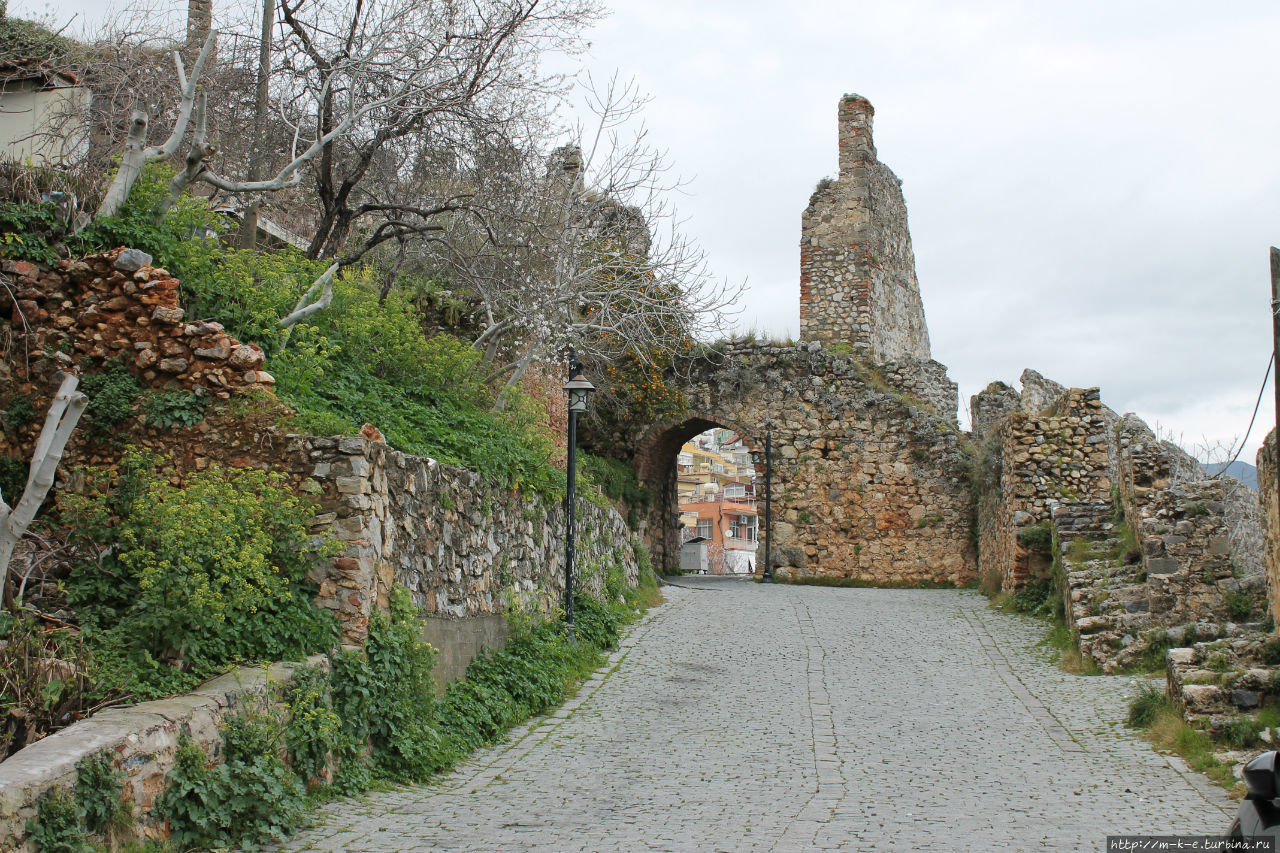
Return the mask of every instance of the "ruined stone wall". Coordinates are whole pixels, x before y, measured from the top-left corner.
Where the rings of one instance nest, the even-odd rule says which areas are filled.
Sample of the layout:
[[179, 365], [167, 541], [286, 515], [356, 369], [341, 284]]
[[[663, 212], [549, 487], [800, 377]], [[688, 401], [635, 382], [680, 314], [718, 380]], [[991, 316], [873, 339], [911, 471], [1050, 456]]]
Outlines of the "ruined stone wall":
[[54, 270], [26, 262], [7, 260], [0, 263], [0, 270], [13, 284], [13, 298], [0, 287], [0, 313], [8, 314], [14, 329], [30, 329], [26, 342], [32, 351], [58, 353], [67, 366], [87, 358], [122, 358], [148, 382], [166, 383], [189, 390], [202, 387], [217, 398], [228, 399], [230, 391], [269, 388], [275, 380], [261, 369], [265, 356], [258, 346], [242, 344], [226, 334], [221, 324], [210, 321], [184, 323], [184, 311], [178, 304], [178, 281], [164, 270], [150, 266], [151, 257], [136, 250], [122, 249], [62, 263]]
[[900, 180], [877, 159], [871, 133], [874, 111], [867, 99], [848, 94], [840, 101], [838, 113], [840, 169], [838, 179], [821, 181], [802, 217], [800, 303], [800, 335], [803, 340], [851, 346], [861, 357], [876, 362], [907, 360], [924, 362], [930, 359], [929, 339], [915, 268]]
[[[1022, 407], [1010, 413], [988, 434], [995, 437], [980, 447], [979, 469], [982, 485], [978, 523], [981, 575], [999, 580], [999, 588], [1014, 592], [1035, 577], [1047, 577], [1048, 562], [1040, 560], [1017, 540], [1022, 531], [1052, 521], [1053, 508], [1059, 504], [1082, 509], [1061, 516], [1072, 520], [1064, 529], [1076, 534], [1099, 523], [1099, 505], [1110, 506], [1110, 489], [1107, 422], [1097, 389], [1069, 389], [1046, 410], [1031, 415]], [[975, 398], [975, 410], [1008, 410], [1012, 405], [1005, 386], [987, 390]]]
[[[614, 436], [614, 441], [632, 449], [641, 478], [656, 498], [649, 514], [650, 543], [657, 566], [678, 566], [674, 464], [681, 442], [716, 423], [738, 431], [748, 442], [763, 447], [766, 432], [773, 436], [774, 562], [792, 574], [891, 582], [950, 581], [961, 585], [974, 578], [973, 550], [969, 542], [970, 502], [954, 408], [957, 393], [941, 365], [901, 363], [871, 366], [813, 343], [787, 347], [741, 344], [730, 347], [719, 361], [692, 361], [678, 371], [689, 411], [680, 421], [637, 426], [632, 434]], [[763, 489], [765, 468], [757, 466], [758, 495]], [[935, 410], [929, 400], [941, 401], [951, 409]]]
[[1107, 673], [1135, 663], [1152, 643], [1163, 648], [1168, 630], [1186, 631], [1189, 627], [1201, 641], [1235, 633], [1237, 626], [1260, 622], [1263, 613], [1261, 576], [1238, 577], [1233, 564], [1223, 497], [1229, 485], [1222, 480], [1202, 480], [1155, 491], [1142, 504], [1125, 510], [1139, 546], [1139, 554], [1124, 554], [1124, 544], [1113, 539], [1095, 538], [1090, 548], [1062, 555], [1068, 588], [1067, 618], [1079, 637], [1081, 651]]
[[971, 433], [975, 443], [981, 443], [996, 432], [1004, 419], [1021, 408], [1021, 397], [1018, 391], [1005, 383], [997, 381], [991, 383], [980, 393], [970, 398]]

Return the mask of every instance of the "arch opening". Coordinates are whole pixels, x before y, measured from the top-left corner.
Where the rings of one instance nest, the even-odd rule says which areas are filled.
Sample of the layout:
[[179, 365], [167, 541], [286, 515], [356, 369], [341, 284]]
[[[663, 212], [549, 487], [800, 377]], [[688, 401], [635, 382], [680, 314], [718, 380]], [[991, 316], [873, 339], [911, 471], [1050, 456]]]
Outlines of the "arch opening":
[[763, 482], [763, 472], [757, 472], [749, 454], [758, 437], [739, 425], [719, 417], [692, 416], [675, 425], [669, 424], [654, 430], [637, 466], [641, 481], [653, 497], [647, 530], [655, 566], [663, 571], [750, 575], [763, 568], [757, 560], [761, 526], [756, 482]]

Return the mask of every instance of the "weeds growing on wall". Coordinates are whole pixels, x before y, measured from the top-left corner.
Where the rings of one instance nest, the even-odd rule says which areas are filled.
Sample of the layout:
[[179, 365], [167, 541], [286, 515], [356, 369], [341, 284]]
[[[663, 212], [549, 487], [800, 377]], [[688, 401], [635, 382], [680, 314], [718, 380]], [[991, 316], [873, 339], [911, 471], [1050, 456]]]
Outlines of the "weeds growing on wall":
[[38, 799], [36, 815], [25, 824], [29, 839], [35, 846], [37, 853], [93, 853], [98, 850], [116, 847], [116, 835], [127, 829], [133, 818], [123, 798], [122, 784], [123, 774], [116, 770], [110, 752], [103, 750], [86, 757], [76, 764], [76, 781], [73, 790], [57, 787], [50, 788]]

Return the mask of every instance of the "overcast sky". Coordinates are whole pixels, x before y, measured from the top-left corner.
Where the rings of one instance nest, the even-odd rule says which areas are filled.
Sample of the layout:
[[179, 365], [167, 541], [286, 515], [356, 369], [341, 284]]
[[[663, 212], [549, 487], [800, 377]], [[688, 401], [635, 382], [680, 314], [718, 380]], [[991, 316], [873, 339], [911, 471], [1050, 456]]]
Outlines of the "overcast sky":
[[[1274, 2], [1205, 2], [928, 0], [797, 0], [788, 5], [747, 0], [614, 0], [612, 15], [594, 30], [587, 65], [594, 73], [630, 75], [653, 99], [645, 113], [651, 136], [690, 184], [677, 205], [719, 276], [749, 282], [739, 325], [780, 338], [798, 334], [799, 218], [818, 179], [836, 174], [836, 104], [843, 93], [856, 91], [874, 103], [877, 153], [902, 179], [934, 356], [960, 385], [962, 403], [993, 379], [1015, 384], [1024, 366], [1070, 386], [1101, 386], [1103, 400], [1119, 412], [1133, 411], [1191, 445], [1243, 436], [1271, 351], [1268, 248], [1280, 240], [1280, 5]], [[85, 0], [10, 0], [10, 15], [96, 7]], [[1242, 460], [1250, 462], [1275, 413], [1270, 388]]]

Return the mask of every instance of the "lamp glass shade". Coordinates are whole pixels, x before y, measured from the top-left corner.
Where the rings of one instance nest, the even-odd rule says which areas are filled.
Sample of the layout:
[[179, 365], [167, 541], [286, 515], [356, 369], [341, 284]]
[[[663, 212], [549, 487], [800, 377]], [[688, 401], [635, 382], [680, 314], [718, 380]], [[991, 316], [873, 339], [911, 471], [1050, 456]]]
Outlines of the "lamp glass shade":
[[568, 396], [568, 404], [569, 410], [578, 413], [585, 412], [588, 407], [589, 394], [596, 389], [590, 382], [578, 374], [565, 383], [563, 387]]

